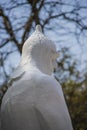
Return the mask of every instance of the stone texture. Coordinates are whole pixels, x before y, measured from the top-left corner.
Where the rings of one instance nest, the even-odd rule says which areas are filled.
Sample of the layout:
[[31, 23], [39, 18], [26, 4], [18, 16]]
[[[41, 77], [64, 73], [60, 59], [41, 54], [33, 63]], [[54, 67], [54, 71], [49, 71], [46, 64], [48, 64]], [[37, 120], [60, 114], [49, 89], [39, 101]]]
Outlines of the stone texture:
[[54, 43], [46, 38], [42, 33], [40, 25], [38, 25], [35, 31], [31, 36], [25, 43], [23, 47], [21, 60], [19, 65], [12, 75], [10, 80], [9, 82], [10, 86], [5, 95], [2, 102], [1, 111], [1, 118], [3, 130], [71, 130], [73, 129], [68, 111], [63, 94], [62, 89], [60, 85], [51, 75], [56, 62], [55, 61], [58, 55], [57, 51], [56, 53], [56, 48]]

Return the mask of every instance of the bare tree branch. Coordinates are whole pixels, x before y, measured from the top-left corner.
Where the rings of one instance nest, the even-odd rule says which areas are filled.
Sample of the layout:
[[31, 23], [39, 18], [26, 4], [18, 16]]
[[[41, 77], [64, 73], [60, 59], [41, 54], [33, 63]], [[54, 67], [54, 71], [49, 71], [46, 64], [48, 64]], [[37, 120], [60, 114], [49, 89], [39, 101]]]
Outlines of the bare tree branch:
[[[0, 2], [0, 34], [1, 32], [0, 39], [0, 49], [3, 49], [7, 45], [11, 44], [12, 42], [12, 46], [15, 46], [20, 54], [22, 53], [22, 47], [29, 34], [35, 26], [37, 24], [41, 24], [42, 28], [44, 31], [47, 30], [53, 31], [53, 33], [58, 34], [58, 36], [63, 36], [72, 34], [73, 35], [76, 37], [78, 43], [80, 44], [79, 36], [80, 38], [81, 34], [86, 33], [87, 29], [87, 25], [86, 22], [87, 20], [86, 13], [83, 13], [84, 9], [86, 12], [87, 8], [87, 5], [81, 5], [79, 1], [75, 0], [72, 2], [71, 3], [67, 1], [55, 0], [48, 1], [44, 0], [29, 0], [19, 1], [15, 0], [11, 1], [8, 3], [8, 0], [7, 0], [7, 4], [3, 4], [3, 2]], [[75, 26], [75, 29], [71, 29], [73, 28], [69, 26], [66, 27], [66, 23], [73, 24], [70, 26]], [[5, 53], [5, 51], [3, 52], [7, 55], [6, 59], [9, 55], [7, 54], [7, 50]], [[11, 51], [15, 50], [13, 49], [13, 47]], [[62, 34], [61, 31], [61, 30], [63, 30]], [[62, 25], [62, 21], [64, 22]]]
[[[21, 48], [23, 48], [19, 45], [14, 33], [10, 20], [8, 17], [8, 16], [5, 15], [3, 10], [0, 6], [0, 17], [1, 15], [3, 19], [3, 23], [7, 32], [10, 36], [12, 40], [13, 41], [14, 41], [19, 51], [20, 52], [21, 52]], [[4, 43], [4, 45], [5, 45], [5, 44]]]

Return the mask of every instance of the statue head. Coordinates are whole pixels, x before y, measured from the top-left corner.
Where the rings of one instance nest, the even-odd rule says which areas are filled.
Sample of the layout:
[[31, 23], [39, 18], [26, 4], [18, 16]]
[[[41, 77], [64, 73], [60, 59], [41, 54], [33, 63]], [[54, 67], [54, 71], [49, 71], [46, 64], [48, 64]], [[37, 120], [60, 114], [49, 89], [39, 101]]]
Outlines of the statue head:
[[44, 73], [48, 74], [50, 75], [53, 71], [53, 69], [55, 68], [55, 64], [56, 62], [55, 61], [58, 56], [58, 52], [56, 51], [56, 47], [54, 43], [45, 36], [43, 35], [42, 30], [40, 25], [37, 25], [36, 28], [35, 32], [25, 41], [22, 51], [21, 65], [28, 64], [26, 65], [31, 65], [38, 68], [38, 69]]

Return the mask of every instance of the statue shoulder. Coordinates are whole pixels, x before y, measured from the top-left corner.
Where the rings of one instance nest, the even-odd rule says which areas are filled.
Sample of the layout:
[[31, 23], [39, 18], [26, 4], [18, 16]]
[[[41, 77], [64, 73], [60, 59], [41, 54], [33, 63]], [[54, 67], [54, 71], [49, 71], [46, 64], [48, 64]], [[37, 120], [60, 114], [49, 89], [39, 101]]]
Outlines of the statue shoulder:
[[49, 84], [52, 85], [59, 85], [59, 84], [54, 77], [47, 75], [43, 75], [41, 78], [41, 82], [42, 82], [49, 85]]
[[45, 75], [41, 77], [40, 83], [42, 87], [45, 87], [51, 90], [55, 91], [61, 95], [63, 98], [64, 96], [61, 84], [53, 77], [48, 75]]
[[54, 77], [47, 75], [42, 75], [40, 78], [40, 82], [39, 80], [40, 84], [39, 82], [40, 86], [48, 88], [46, 87], [55, 87], [56, 86], [57, 88], [58, 85]]
[[22, 78], [21, 77], [25, 74], [25, 72], [19, 65], [13, 72], [10, 76], [9, 79], [8, 83], [8, 87], [12, 86], [13, 82], [18, 80]]

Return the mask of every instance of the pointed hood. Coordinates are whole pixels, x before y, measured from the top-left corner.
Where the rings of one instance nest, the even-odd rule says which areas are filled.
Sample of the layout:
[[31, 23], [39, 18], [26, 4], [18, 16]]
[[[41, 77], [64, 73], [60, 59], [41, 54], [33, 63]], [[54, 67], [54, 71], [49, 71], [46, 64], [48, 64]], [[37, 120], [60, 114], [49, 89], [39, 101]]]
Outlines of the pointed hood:
[[39, 25], [37, 25], [34, 33], [25, 41], [22, 51], [21, 65], [27, 63], [29, 59], [30, 61], [31, 59], [31, 57], [35, 59], [36, 56], [36, 59], [40, 58], [40, 60], [44, 58], [43, 56], [46, 55], [47, 57], [47, 53], [49, 55], [48, 53], [52, 52], [51, 55], [51, 57], [56, 58], [58, 57], [58, 53], [56, 51], [56, 47], [54, 43], [45, 36], [42, 32], [41, 26]]
[[11, 80], [10, 84], [13, 80], [16, 80], [20, 78], [21, 78], [21, 77], [26, 71], [27, 73], [29, 69], [30, 70], [31, 67], [36, 69], [36, 68], [40, 70], [42, 72], [46, 74], [51, 75], [52, 72], [55, 65], [55, 60], [58, 56], [58, 52], [56, 52], [56, 47], [54, 43], [45, 36], [42, 32], [41, 26], [39, 25], [37, 25], [35, 31], [25, 42], [23, 46], [22, 53], [22, 55], [19, 66], [17, 67], [11, 76]]

